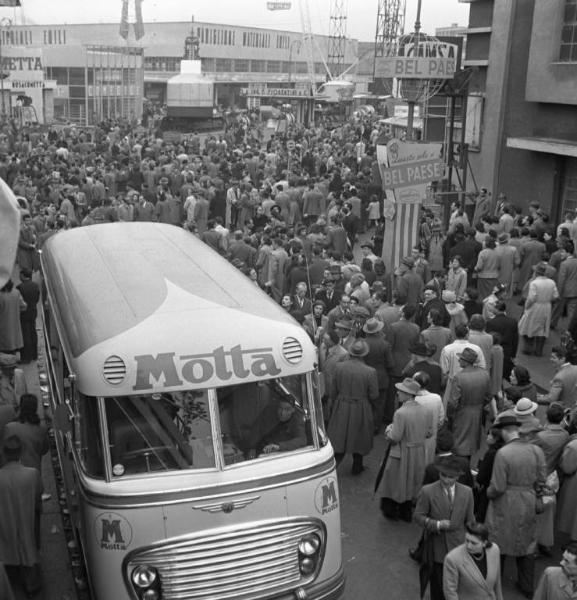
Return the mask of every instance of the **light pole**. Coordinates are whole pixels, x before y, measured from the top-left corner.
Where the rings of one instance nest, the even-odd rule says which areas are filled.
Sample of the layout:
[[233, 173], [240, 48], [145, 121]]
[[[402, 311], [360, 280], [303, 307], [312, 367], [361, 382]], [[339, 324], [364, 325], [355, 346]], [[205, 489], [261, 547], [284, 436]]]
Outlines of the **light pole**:
[[292, 70], [293, 64], [292, 60], [293, 48], [296, 44], [297, 45], [299, 46], [299, 52], [301, 47], [301, 41], [297, 39], [291, 42], [289, 49], [289, 61], [288, 78], [288, 82], [291, 83], [292, 79]]
[[11, 18], [3, 17], [0, 21], [0, 83], [1, 105], [1, 115], [2, 123], [3, 125], [6, 117], [5, 101], [4, 90], [4, 79], [9, 75], [4, 71], [3, 64], [3, 54], [2, 52], [4, 43], [2, 34], [4, 30], [9, 28], [12, 24]]

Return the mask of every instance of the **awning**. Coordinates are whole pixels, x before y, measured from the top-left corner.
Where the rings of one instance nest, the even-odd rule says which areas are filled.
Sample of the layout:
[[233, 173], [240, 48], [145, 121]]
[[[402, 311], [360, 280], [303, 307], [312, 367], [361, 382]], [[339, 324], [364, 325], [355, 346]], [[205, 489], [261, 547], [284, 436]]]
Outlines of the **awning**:
[[577, 141], [568, 140], [556, 138], [536, 137], [507, 137], [507, 147], [532, 151], [566, 156], [577, 157]]
[[[408, 127], [408, 118], [406, 117], [393, 116], [393, 117], [384, 118], [379, 120], [379, 123], [389, 124], [389, 125], [406, 128]], [[423, 120], [420, 118], [414, 118], [413, 123], [413, 129], [417, 129], [422, 130], [423, 126]]]
[[177, 72], [144, 72], [144, 82], [149, 83], [165, 83], [174, 76], [178, 74]]

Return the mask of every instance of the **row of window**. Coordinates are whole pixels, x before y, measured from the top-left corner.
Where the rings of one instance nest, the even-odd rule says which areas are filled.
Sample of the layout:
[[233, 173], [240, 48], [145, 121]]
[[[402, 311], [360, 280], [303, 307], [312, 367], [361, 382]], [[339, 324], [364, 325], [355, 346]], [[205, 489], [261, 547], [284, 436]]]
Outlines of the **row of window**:
[[0, 31], [0, 42], [2, 46], [9, 45], [18, 46], [31, 45], [33, 41], [32, 32], [31, 30], [16, 30], [8, 28], [2, 28]]
[[200, 42], [205, 44], [220, 45], [235, 45], [236, 39], [236, 32], [233, 30], [228, 30], [203, 27], [197, 27], [197, 36]]
[[44, 29], [43, 32], [43, 45], [62, 45], [66, 44], [66, 29]]
[[243, 32], [242, 46], [262, 48], [270, 48], [270, 41], [271, 35], [267, 33], [257, 32]]
[[[242, 59], [214, 58], [202, 57], [201, 59], [203, 72], [220, 72], [287, 73], [295, 73], [302, 74], [307, 73], [307, 63], [303, 61], [255, 60]], [[145, 57], [144, 64], [146, 71], [178, 72], [180, 68], [180, 57]], [[323, 63], [315, 63], [315, 74], [325, 74], [325, 69]], [[349, 66], [345, 64], [345, 69]]]

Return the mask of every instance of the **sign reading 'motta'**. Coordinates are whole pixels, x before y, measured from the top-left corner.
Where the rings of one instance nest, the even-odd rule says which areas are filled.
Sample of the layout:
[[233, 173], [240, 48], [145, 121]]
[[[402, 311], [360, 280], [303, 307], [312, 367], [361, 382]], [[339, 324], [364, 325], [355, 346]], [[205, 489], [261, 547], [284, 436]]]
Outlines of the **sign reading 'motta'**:
[[428, 58], [399, 56], [397, 57], [375, 57], [375, 77], [390, 78], [437, 79], [452, 79], [455, 74], [457, 62], [455, 58], [439, 57], [432, 57]]

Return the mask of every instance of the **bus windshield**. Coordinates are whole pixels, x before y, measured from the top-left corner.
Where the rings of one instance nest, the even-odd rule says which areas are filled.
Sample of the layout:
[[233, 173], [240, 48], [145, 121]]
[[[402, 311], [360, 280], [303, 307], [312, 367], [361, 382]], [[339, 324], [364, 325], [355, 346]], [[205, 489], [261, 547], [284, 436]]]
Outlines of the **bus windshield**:
[[[321, 418], [320, 440], [313, 433], [314, 412], [310, 406], [306, 374], [229, 386], [221, 388], [134, 396], [109, 397], [104, 399], [105, 419], [108, 432], [113, 478], [144, 473], [190, 469], [214, 468], [266, 457], [273, 457], [319, 444], [326, 444]], [[219, 436], [223, 442], [215, 444], [214, 436]], [[311, 396], [318, 397], [316, 388]], [[220, 461], [215, 460], [220, 453]]]

